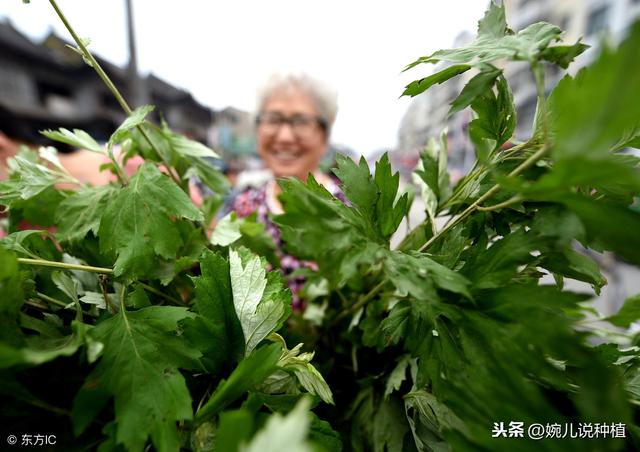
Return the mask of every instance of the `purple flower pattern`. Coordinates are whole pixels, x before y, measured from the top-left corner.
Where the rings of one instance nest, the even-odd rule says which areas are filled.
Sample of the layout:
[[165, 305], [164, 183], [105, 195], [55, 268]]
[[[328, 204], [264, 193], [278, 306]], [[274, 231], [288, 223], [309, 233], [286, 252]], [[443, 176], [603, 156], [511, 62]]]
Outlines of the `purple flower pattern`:
[[[305, 283], [306, 277], [292, 274], [298, 269], [305, 268], [317, 271], [318, 267], [315, 262], [302, 260], [283, 252], [283, 242], [278, 228], [271, 219], [267, 199], [267, 184], [260, 187], [249, 187], [235, 196], [228, 204], [228, 211], [235, 211], [238, 217], [245, 217], [255, 212], [257, 221], [265, 225], [265, 229], [273, 238], [276, 248], [276, 254], [280, 261], [280, 271], [286, 281], [292, 293], [292, 309], [298, 313], [304, 310], [305, 304], [300, 295], [300, 291]], [[347, 202], [337, 183], [327, 188], [334, 196], [342, 201]]]

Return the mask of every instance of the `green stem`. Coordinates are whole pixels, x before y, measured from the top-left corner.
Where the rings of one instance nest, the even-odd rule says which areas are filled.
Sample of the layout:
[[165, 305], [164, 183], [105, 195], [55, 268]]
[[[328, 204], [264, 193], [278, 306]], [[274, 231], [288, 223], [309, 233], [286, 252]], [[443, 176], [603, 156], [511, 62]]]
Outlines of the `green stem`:
[[65, 308], [69, 305], [68, 304], [61, 301], [53, 298], [45, 294], [36, 291], [36, 295], [43, 300], [44, 300], [52, 304]]
[[523, 201], [523, 197], [517, 195], [503, 202], [490, 206], [486, 207], [478, 206], [477, 209], [484, 212], [498, 210], [512, 205]]
[[140, 283], [141, 286], [146, 290], [165, 299], [175, 305], [183, 306], [187, 306], [187, 303], [184, 302], [170, 296], [156, 289], [151, 286], [144, 283]]
[[[132, 114], [132, 110], [117, 88], [99, 64], [79, 37], [58, 6], [55, 0], [49, 0], [56, 13], [78, 46], [82, 53], [114, 96], [125, 113], [129, 116]], [[141, 125], [137, 125], [136, 127], [146, 140], [157, 155], [162, 161], [173, 180], [181, 187], [181, 182], [171, 169], [172, 168], [152, 141], [149, 136]], [[126, 182], [126, 175], [122, 169], [113, 158], [112, 160], [117, 168], [117, 172], [121, 174]]]
[[71, 270], [75, 270], [91, 272], [95, 273], [112, 274], [114, 269], [108, 268], [81, 265], [65, 263], [40, 259], [18, 258], [17, 260], [19, 264], [53, 267]]
[[[500, 188], [500, 184], [495, 184], [472, 204], [468, 207], [452, 221], [448, 223], [435, 235], [419, 248], [418, 252], [422, 252], [426, 249], [439, 238], [475, 211], [479, 205], [495, 194]], [[381, 291], [385, 284], [389, 281], [387, 277], [380, 282], [365, 295], [352, 307], [342, 311], [334, 320], [332, 325], [336, 323], [340, 320], [364, 306], [376, 295]], [[530, 156], [516, 168], [508, 174], [508, 177], [514, 177], [522, 173], [533, 165], [544, 156], [549, 147], [544, 146]]]
[[383, 278], [383, 280], [379, 283], [366, 294], [355, 304], [347, 309], [343, 310], [333, 321], [332, 325], [334, 325], [341, 320], [352, 313], [357, 312], [360, 308], [365, 306], [371, 299], [381, 291], [384, 286], [388, 281], [387, 278]]
[[[42, 293], [36, 291], [36, 295], [41, 299], [50, 303], [65, 308], [69, 305], [61, 301], [53, 298]], [[46, 305], [42, 305], [31, 303], [27, 301], [25, 303], [37, 308], [41, 309], [48, 307]], [[81, 309], [81, 313], [89, 317], [96, 317], [95, 315], [87, 311], [82, 311]]]
[[542, 131], [545, 143], [547, 142], [549, 134], [548, 115], [546, 98], [545, 83], [544, 69], [537, 61], [531, 64], [536, 84], [537, 98], [537, 102], [535, 119], [534, 130], [538, 128], [537, 120], [542, 120]]
[[[425, 244], [418, 249], [418, 251], [422, 252], [445, 233], [461, 222], [464, 219], [477, 210], [478, 206], [495, 194], [500, 188], [500, 184], [498, 182], [467, 208], [452, 221], [449, 223], [435, 235], [428, 240]], [[519, 175], [537, 162], [547, 152], [548, 147], [544, 146], [528, 158], [512, 171], [508, 175], [508, 177], [513, 177]]]

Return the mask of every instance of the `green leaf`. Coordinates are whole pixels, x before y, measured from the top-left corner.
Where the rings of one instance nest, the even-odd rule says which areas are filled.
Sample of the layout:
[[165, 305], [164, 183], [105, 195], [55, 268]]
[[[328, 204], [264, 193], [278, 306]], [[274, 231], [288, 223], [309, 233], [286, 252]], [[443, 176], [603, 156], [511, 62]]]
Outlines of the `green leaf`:
[[78, 306], [79, 302], [78, 291], [80, 290], [80, 286], [78, 281], [72, 278], [65, 273], [61, 271], [54, 271], [51, 276], [52, 280], [58, 289], [62, 292], [73, 302]]
[[152, 105], [144, 105], [134, 110], [118, 128], [113, 133], [108, 141], [108, 145], [111, 146], [120, 142], [127, 137], [129, 130], [144, 123], [146, 116], [156, 108]]
[[183, 242], [174, 218], [184, 218], [196, 221], [203, 221], [202, 215], [185, 193], [151, 163], [144, 163], [127, 186], [121, 190], [107, 207], [103, 215], [99, 228], [100, 248], [102, 252], [115, 251], [117, 258], [114, 267], [114, 274], [132, 276], [147, 274], [155, 268], [154, 259], [158, 256], [170, 259], [175, 257]]
[[[215, 433], [215, 450], [233, 452], [238, 451], [242, 443], [248, 442], [252, 433], [254, 424], [254, 414], [245, 409], [240, 409], [229, 411], [223, 411], [220, 415], [219, 427]], [[197, 450], [210, 450], [205, 448], [201, 448]], [[200, 429], [199, 426], [196, 436]], [[202, 425], [208, 425], [208, 423]]]
[[30, 337], [28, 341], [22, 346], [14, 346], [4, 342], [0, 343], [0, 369], [8, 368], [19, 365], [24, 366], [37, 366], [56, 359], [62, 356], [73, 356], [85, 342], [85, 336], [87, 325], [77, 321], [72, 321], [72, 326], [73, 334], [62, 337], [52, 337], [40, 336]]
[[211, 372], [217, 372], [220, 368], [224, 368], [240, 359], [244, 352], [244, 339], [241, 326], [235, 312], [232, 296], [229, 272], [229, 264], [226, 259], [215, 253], [207, 252], [202, 257], [200, 261], [201, 276], [193, 278], [195, 286], [195, 306], [200, 316], [196, 319], [185, 321], [185, 335], [197, 348], [203, 352], [203, 361]]
[[378, 191], [375, 182], [371, 177], [366, 159], [362, 156], [358, 165], [350, 158], [337, 153], [336, 158], [338, 166], [334, 171], [336, 175], [342, 182], [341, 188], [346, 197], [354, 204], [365, 218], [370, 219], [375, 215], [375, 209], [378, 198]]
[[635, 129], [639, 124], [640, 106], [636, 99], [640, 98], [640, 80], [636, 77], [629, 77], [629, 74], [640, 73], [640, 62], [637, 57], [637, 50], [640, 45], [640, 24], [636, 23], [631, 29], [629, 36], [615, 51], [605, 48], [599, 58], [591, 65], [581, 70], [574, 79], [566, 75], [553, 91], [549, 101], [552, 117], [551, 123], [555, 131], [555, 139], [552, 149], [553, 159], [560, 160], [573, 156], [589, 156], [594, 157], [606, 155], [614, 144], [629, 130]]
[[620, 327], [627, 328], [634, 322], [638, 321], [640, 318], [640, 294], [626, 299], [621, 309], [616, 314], [605, 319], [606, 320], [615, 325]]
[[549, 252], [544, 254], [541, 266], [554, 273], [562, 275], [566, 277], [590, 283], [598, 295], [602, 287], [607, 284], [607, 281], [601, 273], [597, 263], [587, 256], [572, 249], [566, 249], [561, 252]]
[[407, 66], [406, 70], [414, 67], [419, 64], [440, 62], [440, 61], [477, 66], [498, 60], [523, 61], [535, 62], [546, 48], [552, 43], [560, 40], [561, 30], [556, 26], [543, 22], [534, 23], [515, 34], [506, 25], [505, 18], [504, 5], [498, 6], [492, 1], [484, 18], [478, 23], [478, 34], [475, 40], [468, 45], [455, 49], [439, 50], [428, 56], [422, 57]]
[[75, 242], [84, 239], [86, 235], [91, 231], [97, 237], [101, 220], [104, 212], [116, 196], [117, 192], [112, 186], [98, 186], [100, 187], [90, 188], [83, 187], [60, 203], [59, 207], [56, 212], [56, 222], [58, 226], [57, 237], [63, 241], [71, 241]]
[[97, 325], [93, 331], [93, 336], [105, 344], [102, 358], [88, 379], [109, 392], [115, 398], [115, 413], [117, 425], [117, 441], [128, 449], [142, 451], [150, 434], [157, 449], [166, 450], [166, 441], [178, 436], [176, 422], [192, 419], [191, 397], [179, 368], [193, 368], [194, 361], [200, 357], [200, 352], [189, 347], [176, 333], [180, 321], [193, 316], [186, 308], [158, 306], [153, 306], [133, 312], [122, 311], [117, 315]]
[[24, 230], [20, 231], [14, 232], [3, 238], [2, 238], [0, 242], [5, 249], [13, 251], [37, 259], [42, 258], [37, 253], [37, 251], [34, 246], [34, 239], [42, 241], [46, 231], [38, 230]]
[[253, 438], [249, 444], [239, 449], [243, 452], [311, 452], [313, 449], [307, 438], [311, 421], [311, 417], [309, 413], [310, 401], [306, 398], [302, 398], [291, 412], [284, 416], [278, 413], [272, 414], [268, 419], [265, 425]]
[[408, 194], [404, 193], [396, 202], [398, 191], [400, 176], [399, 172], [392, 174], [392, 169], [386, 152], [376, 163], [375, 175], [374, 180], [380, 194], [376, 206], [376, 213], [374, 219], [377, 221], [380, 232], [383, 237], [388, 238], [396, 231], [402, 220], [408, 212], [410, 205], [408, 201]]
[[492, 65], [489, 64], [485, 66], [482, 66], [480, 72], [476, 75], [466, 84], [458, 97], [451, 103], [451, 107], [448, 114], [451, 115], [462, 110], [471, 104], [475, 99], [493, 86], [497, 78], [502, 74], [502, 70], [499, 69]]
[[197, 424], [210, 418], [243, 395], [247, 391], [252, 389], [260, 383], [277, 369], [277, 364], [281, 354], [281, 348], [279, 344], [271, 344], [257, 349], [249, 356], [242, 360], [231, 374], [227, 380], [222, 380], [210, 398], [197, 413], [196, 418]]
[[320, 419], [311, 411], [312, 420], [309, 432], [308, 439], [323, 452], [342, 452], [343, 448], [342, 440], [340, 434], [334, 430], [328, 422]]
[[446, 132], [442, 132], [439, 142], [432, 138], [430, 138], [424, 150], [420, 154], [420, 161], [415, 171], [414, 182], [421, 187], [421, 196], [425, 205], [425, 209], [432, 223], [438, 211], [438, 207], [448, 199], [451, 193], [449, 186], [449, 175], [447, 167], [447, 139]]
[[576, 195], [564, 195], [557, 201], [566, 205], [581, 221], [585, 227], [589, 244], [596, 248], [603, 248], [613, 251], [637, 265], [640, 265], [640, 235], [636, 231], [640, 230], [640, 213], [627, 208], [595, 201]]
[[436, 262], [425, 255], [418, 253], [409, 254], [398, 251], [391, 251], [384, 263], [385, 270], [393, 284], [402, 292], [407, 292], [421, 300], [438, 299], [433, 288], [436, 287], [471, 298], [468, 288], [470, 282], [463, 276]]
[[381, 401], [378, 409], [373, 418], [373, 437], [371, 438], [374, 452], [399, 451], [403, 450], [403, 442], [405, 434], [408, 432], [409, 428], [404, 418], [401, 404], [395, 399], [385, 399]]
[[61, 128], [57, 131], [49, 130], [42, 131], [41, 133], [52, 140], [68, 144], [77, 149], [83, 149], [102, 154], [106, 154], [104, 148], [93, 139], [89, 134], [82, 130], [78, 129], [71, 131], [65, 128]]
[[478, 26], [477, 28], [479, 36], [485, 36], [499, 38], [509, 33], [506, 22], [506, 14], [504, 5], [497, 4], [493, 1], [491, 1], [489, 7], [486, 11], [482, 19], [478, 22]]
[[407, 85], [402, 95], [414, 97], [422, 93], [431, 87], [431, 86], [445, 82], [451, 78], [469, 70], [472, 66], [465, 64], [458, 64], [456, 65], [452, 65], [427, 77], [414, 81]]
[[0, 203], [11, 206], [12, 202], [21, 199], [25, 200], [30, 199], [40, 194], [48, 188], [54, 185], [61, 177], [60, 173], [54, 171], [38, 163], [38, 157], [36, 153], [32, 151], [23, 151], [18, 154], [7, 161], [11, 178], [0, 183]]
[[389, 375], [385, 386], [385, 390], [384, 394], [385, 398], [395, 391], [399, 390], [401, 385], [406, 379], [406, 372], [409, 366], [411, 359], [410, 355], [403, 355], [398, 361], [397, 365]]
[[466, 431], [464, 423], [444, 404], [439, 401], [434, 395], [424, 391], [414, 391], [404, 396], [406, 416], [410, 426], [416, 446], [420, 450], [448, 450], [449, 448], [442, 434], [445, 430], [455, 429], [461, 431]]
[[531, 252], [537, 249], [539, 245], [533, 236], [518, 231], [509, 235], [495, 242], [485, 251], [480, 253], [476, 259], [469, 259], [460, 272], [474, 283], [475, 288], [486, 288], [499, 287], [505, 284], [517, 275], [519, 265], [525, 264], [533, 260]]
[[170, 138], [170, 142], [173, 148], [179, 155], [202, 158], [206, 157], [209, 158], [221, 158], [213, 150], [198, 142], [187, 138], [185, 136], [176, 134], [171, 134]]
[[590, 47], [579, 41], [572, 45], [566, 45], [550, 46], [543, 50], [540, 56], [544, 60], [551, 62], [565, 69], [567, 69], [570, 63], [572, 63], [574, 59]]
[[[288, 350], [284, 339], [277, 334], [273, 334], [272, 339], [280, 343], [283, 349], [283, 354], [278, 363], [279, 367], [286, 372], [294, 374], [301, 385], [310, 393], [319, 396], [325, 403], [334, 404], [332, 392], [322, 376], [310, 362], [313, 359], [314, 353], [300, 353], [303, 343], [299, 344], [291, 350]], [[272, 384], [274, 388], [277, 386], [288, 387], [289, 383], [286, 380], [285, 375], [280, 374]], [[273, 392], [289, 392], [276, 390]]]
[[224, 246], [230, 245], [242, 237], [242, 233], [240, 231], [240, 226], [242, 222], [237, 218], [237, 214], [235, 212], [231, 212], [224, 216], [216, 225], [211, 238], [211, 243], [215, 245]]
[[[18, 325], [20, 310], [24, 301], [24, 297], [21, 279], [19, 273], [17, 260], [14, 254], [6, 249], [0, 241], [0, 292], [3, 296], [0, 296], [0, 347], [8, 346], [13, 347], [18, 347], [23, 344], [22, 335]], [[4, 362], [5, 358], [4, 353], [0, 353], [0, 360]]]
[[241, 325], [245, 340], [245, 356], [249, 356], [257, 345], [272, 332], [279, 328], [290, 313], [290, 293], [284, 289], [281, 282], [275, 273], [270, 273], [268, 279], [262, 261], [258, 256], [251, 255], [246, 250], [241, 250], [242, 256], [234, 250], [229, 250], [229, 263], [233, 301], [236, 313]]
[[469, 125], [469, 135], [476, 148], [476, 152], [479, 160], [486, 160], [490, 154], [498, 150], [505, 142], [511, 138], [514, 132], [516, 123], [516, 114], [512, 94], [504, 77], [499, 75], [496, 82], [497, 95], [491, 90], [486, 91], [474, 99], [470, 106], [478, 116]]

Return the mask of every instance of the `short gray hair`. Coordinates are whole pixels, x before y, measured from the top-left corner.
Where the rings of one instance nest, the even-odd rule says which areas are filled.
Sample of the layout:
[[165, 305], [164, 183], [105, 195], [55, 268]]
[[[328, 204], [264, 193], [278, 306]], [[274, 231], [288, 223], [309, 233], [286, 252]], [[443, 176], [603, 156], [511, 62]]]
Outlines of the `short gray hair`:
[[276, 93], [282, 91], [287, 91], [293, 88], [297, 88], [309, 95], [313, 102], [318, 114], [326, 124], [327, 135], [329, 135], [337, 114], [338, 107], [337, 100], [337, 92], [328, 84], [305, 73], [275, 73], [268, 77], [266, 81], [258, 90], [257, 103], [257, 112], [260, 113], [269, 99]]

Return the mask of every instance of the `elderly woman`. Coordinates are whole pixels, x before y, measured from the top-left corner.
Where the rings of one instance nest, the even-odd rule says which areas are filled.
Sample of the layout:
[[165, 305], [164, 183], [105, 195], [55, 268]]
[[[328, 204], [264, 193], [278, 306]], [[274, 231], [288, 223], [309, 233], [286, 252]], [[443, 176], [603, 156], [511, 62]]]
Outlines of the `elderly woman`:
[[293, 293], [293, 308], [300, 310], [303, 306], [298, 294], [305, 278], [291, 276], [292, 272], [301, 267], [315, 268], [313, 262], [302, 262], [295, 258], [282, 252], [279, 230], [270, 220], [270, 215], [282, 213], [282, 207], [278, 197], [280, 190], [275, 178], [286, 177], [295, 177], [305, 180], [310, 173], [332, 193], [342, 199], [342, 194], [334, 178], [320, 172], [319, 165], [328, 148], [329, 136], [337, 111], [337, 95], [317, 80], [304, 75], [275, 75], [270, 78], [259, 94], [258, 99], [257, 132], [257, 149], [266, 166], [270, 169], [274, 177], [261, 187], [251, 187], [236, 195], [230, 202], [227, 210], [234, 211], [241, 217], [256, 212], [258, 221], [264, 223], [268, 232], [272, 235], [278, 247], [282, 273], [288, 281]]

